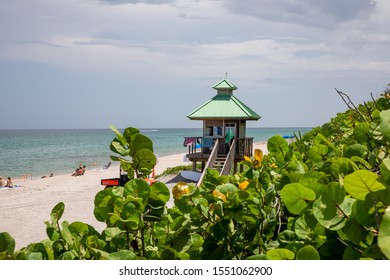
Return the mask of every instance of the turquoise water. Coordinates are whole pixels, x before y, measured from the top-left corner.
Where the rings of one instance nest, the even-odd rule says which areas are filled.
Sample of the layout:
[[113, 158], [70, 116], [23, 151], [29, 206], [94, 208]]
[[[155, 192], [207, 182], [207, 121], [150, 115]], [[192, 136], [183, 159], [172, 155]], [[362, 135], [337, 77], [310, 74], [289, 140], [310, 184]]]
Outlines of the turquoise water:
[[[60, 130], [0, 130], [0, 176], [7, 177], [19, 177], [24, 174], [32, 174], [32, 178], [39, 178], [44, 175], [48, 175], [53, 172], [56, 175], [72, 173], [74, 169], [78, 166], [80, 162], [88, 166], [92, 166], [95, 162], [99, 168], [110, 161], [109, 157], [111, 153], [109, 147], [111, 142], [114, 137], [114, 133], [109, 129], [62, 129]], [[177, 153], [183, 153], [188, 150], [183, 146], [184, 137], [193, 136], [202, 136], [202, 130], [200, 129], [141, 129], [141, 132], [153, 140], [154, 148], [154, 152], [160, 156], [164, 156]], [[300, 131], [303, 134], [312, 128], [247, 128], [247, 137], [254, 137], [254, 142], [266, 141], [272, 136], [277, 134], [282, 135], [291, 135]]]

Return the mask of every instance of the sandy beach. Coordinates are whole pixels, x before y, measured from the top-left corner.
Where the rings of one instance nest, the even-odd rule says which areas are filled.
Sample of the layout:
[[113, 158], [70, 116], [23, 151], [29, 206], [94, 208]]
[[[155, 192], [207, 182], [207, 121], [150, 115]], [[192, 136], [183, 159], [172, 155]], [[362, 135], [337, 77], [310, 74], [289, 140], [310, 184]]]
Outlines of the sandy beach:
[[[79, 221], [89, 224], [99, 231], [102, 231], [107, 225], [96, 220], [93, 213], [95, 194], [104, 188], [100, 184], [100, 179], [118, 177], [119, 173], [119, 169], [118, 165], [113, 165], [108, 169], [97, 168], [86, 171], [85, 175], [75, 177], [70, 174], [40, 179], [14, 181], [14, 185], [21, 185], [12, 189], [6, 188], [0, 189], [0, 232], [8, 232], [12, 235], [16, 242], [16, 250], [24, 247], [31, 243], [38, 242], [47, 238], [45, 221], [49, 221], [52, 208], [59, 202], [65, 202], [65, 210], [61, 221], [66, 220], [70, 222]], [[158, 175], [168, 168], [192, 163], [184, 161], [186, 155], [182, 153], [163, 157], [159, 157], [155, 170], [155, 174]], [[160, 177], [158, 180], [167, 184], [170, 189], [179, 181], [183, 179], [180, 175], [173, 176]], [[260, 149], [267, 154], [266, 143], [255, 143], [253, 149]], [[168, 208], [173, 204], [172, 199], [168, 204]]]

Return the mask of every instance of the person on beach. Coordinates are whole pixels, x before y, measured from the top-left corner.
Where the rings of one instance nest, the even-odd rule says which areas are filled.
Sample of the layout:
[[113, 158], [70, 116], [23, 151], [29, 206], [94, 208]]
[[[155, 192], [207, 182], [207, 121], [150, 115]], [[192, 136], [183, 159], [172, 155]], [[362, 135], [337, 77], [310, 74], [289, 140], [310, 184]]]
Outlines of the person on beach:
[[2, 177], [0, 177], [0, 188], [3, 188], [6, 184], [6, 183]]
[[84, 165], [83, 164], [82, 168], [79, 169], [79, 175], [84, 175], [86, 166]]
[[85, 171], [85, 167], [87, 167], [81, 163], [80, 162], [79, 169], [78, 167], [72, 175], [73, 176], [77, 176], [84, 175]]
[[7, 179], [6, 187], [11, 188], [13, 188], [13, 183], [11, 178], [9, 176]]
[[[41, 179], [46, 178], [47, 178], [47, 176], [45, 175], [41, 177]], [[54, 177], [52, 176], [54, 176], [52, 172], [48, 177]]]

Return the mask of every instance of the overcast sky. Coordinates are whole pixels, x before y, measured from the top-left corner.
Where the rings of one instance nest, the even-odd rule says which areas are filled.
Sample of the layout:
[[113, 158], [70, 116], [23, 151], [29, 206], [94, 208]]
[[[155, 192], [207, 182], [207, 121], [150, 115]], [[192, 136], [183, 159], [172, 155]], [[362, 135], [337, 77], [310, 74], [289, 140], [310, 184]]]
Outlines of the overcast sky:
[[263, 117], [258, 121], [249, 123], [253, 127], [297, 127], [322, 125], [338, 113], [346, 110], [346, 106], [336, 92], [335, 88], [348, 94], [356, 104], [371, 99], [370, 94], [378, 96], [390, 82], [390, 1], [384, 0], [140, 0], [0, 0], [0, 94], [1, 98], [0, 129], [39, 128], [108, 128], [110, 124], [120, 127], [132, 126], [142, 128], [201, 127], [201, 121], [191, 121], [185, 116], [216, 94], [212, 86], [227, 76], [238, 88], [234, 95]]

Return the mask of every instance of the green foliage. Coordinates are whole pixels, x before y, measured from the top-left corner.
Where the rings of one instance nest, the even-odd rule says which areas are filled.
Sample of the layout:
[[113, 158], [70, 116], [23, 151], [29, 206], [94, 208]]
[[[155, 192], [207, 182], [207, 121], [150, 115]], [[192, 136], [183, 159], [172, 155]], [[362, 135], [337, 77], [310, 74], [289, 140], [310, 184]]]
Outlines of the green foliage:
[[[116, 187], [100, 191], [95, 198], [95, 215], [97, 219], [108, 226], [101, 234], [89, 225], [79, 222], [59, 222], [65, 207], [61, 202], [53, 208], [50, 222], [46, 222], [48, 239], [15, 252], [15, 241], [6, 233], [0, 233], [0, 258], [5, 259], [214, 259], [324, 260], [329, 259], [390, 259], [390, 103], [386, 96], [352, 110], [339, 114], [328, 123], [304, 135], [298, 135], [296, 141], [290, 144], [279, 135], [270, 138], [267, 144], [269, 154], [265, 155], [260, 151], [255, 151], [254, 158], [247, 158], [241, 163], [243, 172], [221, 177], [217, 171], [209, 169], [201, 186], [179, 182], [172, 190], [175, 205], [170, 208], [165, 207], [171, 195], [165, 184], [159, 183], [150, 186], [142, 179], [133, 179], [122, 188]], [[122, 168], [142, 177], [148, 173], [153, 161], [151, 143], [134, 128], [127, 128], [122, 135], [113, 127], [116, 137], [111, 144], [111, 150], [120, 155], [114, 158], [121, 161]], [[124, 158], [131, 157], [132, 161]]]
[[111, 151], [119, 155], [112, 155], [111, 159], [115, 161], [119, 161], [123, 170], [128, 174], [129, 179], [135, 178], [145, 178], [151, 174], [157, 160], [155, 155], [153, 152], [153, 144], [151, 140], [140, 132], [138, 129], [130, 127], [125, 129], [122, 135], [114, 126], [110, 126], [116, 136], [112, 141], [110, 147]]
[[192, 170], [192, 165], [178, 165], [180, 166], [170, 167], [169, 167], [166, 169], [160, 174], [155, 177], [156, 179], [160, 177], [171, 175], [176, 175], [180, 173], [181, 171], [186, 170]]
[[12, 259], [13, 253], [14, 255], [15, 245], [15, 241], [9, 233], [5, 232], [1, 232], [0, 235], [0, 259], [3, 260], [8, 259]]
[[390, 207], [388, 207], [385, 212], [380, 228], [378, 236], [378, 243], [379, 247], [385, 256], [389, 259], [390, 259]]

